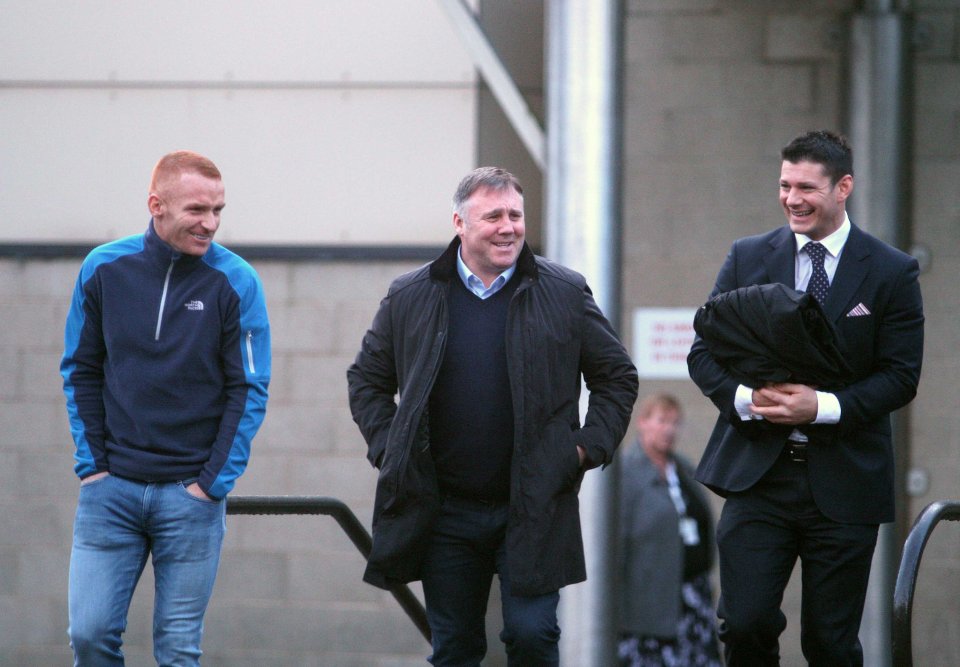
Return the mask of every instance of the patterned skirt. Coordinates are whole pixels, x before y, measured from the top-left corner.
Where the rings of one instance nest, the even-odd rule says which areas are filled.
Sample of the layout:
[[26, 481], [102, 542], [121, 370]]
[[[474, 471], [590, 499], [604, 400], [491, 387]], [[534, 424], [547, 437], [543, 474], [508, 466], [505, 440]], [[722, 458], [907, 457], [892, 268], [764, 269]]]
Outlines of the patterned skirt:
[[622, 637], [618, 646], [619, 667], [721, 667], [712, 597], [708, 575], [702, 574], [683, 584], [681, 591], [682, 600], [676, 638], [639, 637], [628, 635]]

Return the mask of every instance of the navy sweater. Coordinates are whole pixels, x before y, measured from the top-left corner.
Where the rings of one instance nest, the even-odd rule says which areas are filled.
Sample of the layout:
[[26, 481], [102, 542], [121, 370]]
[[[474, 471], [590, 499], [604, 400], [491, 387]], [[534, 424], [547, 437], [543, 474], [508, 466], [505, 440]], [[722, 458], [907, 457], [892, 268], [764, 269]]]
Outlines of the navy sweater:
[[247, 465], [252, 439], [264, 417], [271, 366], [269, 328], [262, 287], [254, 270], [242, 258], [214, 243], [202, 258], [180, 254], [156, 236], [152, 222], [145, 234], [123, 238], [94, 249], [84, 261], [75, 288], [65, 330], [65, 349], [61, 367], [72, 433], [76, 444], [75, 471], [82, 478], [103, 471], [143, 481], [174, 481], [197, 477], [202, 490], [217, 499], [227, 494]]
[[468, 291], [459, 278], [451, 280], [449, 306], [449, 334], [442, 363], [430, 397], [430, 440], [441, 492], [485, 501], [505, 501], [509, 499], [510, 466], [514, 441], [514, 420], [505, 346], [506, 323], [509, 303], [519, 283], [518, 273], [496, 294], [483, 301]]

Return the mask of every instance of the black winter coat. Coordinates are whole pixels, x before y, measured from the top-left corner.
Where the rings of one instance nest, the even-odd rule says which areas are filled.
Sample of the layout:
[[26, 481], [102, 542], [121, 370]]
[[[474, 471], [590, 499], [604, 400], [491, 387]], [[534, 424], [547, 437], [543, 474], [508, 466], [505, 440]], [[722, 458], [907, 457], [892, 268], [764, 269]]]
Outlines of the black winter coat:
[[[540, 595], [586, 579], [577, 494], [582, 474], [576, 446], [585, 448], [590, 467], [609, 463], [627, 428], [638, 387], [637, 373], [619, 338], [597, 306], [582, 275], [534, 255], [525, 244], [517, 263], [521, 281], [510, 302], [506, 327], [508, 366], [515, 422], [506, 548], [513, 589], [517, 595]], [[449, 281], [457, 279], [456, 258], [461, 239], [456, 238], [436, 261], [394, 280], [347, 374], [351, 412], [368, 445], [368, 459], [380, 469], [373, 516], [373, 543], [364, 580], [379, 587], [418, 579], [426, 542], [440, 503], [429, 439], [428, 400], [444, 351], [448, 321]], [[591, 395], [583, 426], [578, 417], [581, 374]]]

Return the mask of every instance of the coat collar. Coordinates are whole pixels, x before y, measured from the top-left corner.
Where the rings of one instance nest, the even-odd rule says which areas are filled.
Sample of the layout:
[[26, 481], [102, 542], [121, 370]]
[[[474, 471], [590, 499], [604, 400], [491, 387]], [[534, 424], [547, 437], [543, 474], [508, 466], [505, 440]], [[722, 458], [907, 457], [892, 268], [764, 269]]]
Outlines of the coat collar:
[[[455, 236], [448, 246], [440, 256], [429, 265], [431, 278], [448, 282], [457, 275], [457, 267], [456, 263], [457, 253], [461, 244], [460, 236]], [[535, 256], [525, 241], [517, 261], [517, 272], [522, 275], [534, 279], [538, 278], [538, 270], [536, 265]]]
[[[186, 255], [177, 251], [165, 241], [160, 238], [155, 229], [153, 217], [151, 218], [144, 236], [144, 245], [145, 253], [155, 262], [163, 267], [167, 267], [171, 261], [176, 260], [179, 266], [187, 266], [196, 264], [202, 260], [203, 256]], [[210, 249], [206, 250], [209, 254]], [[213, 248], [212, 242], [210, 248]]]
[[[638, 483], [647, 486], [662, 484], [666, 484], [666, 480], [661, 475], [659, 470], [643, 449], [641, 442], [637, 439], [631, 442], [628, 449], [624, 452], [622, 464], [626, 474], [632, 477]], [[672, 456], [675, 465], [680, 476], [680, 466], [676, 464], [676, 458]]]
[[796, 244], [794, 235], [788, 226], [783, 226], [769, 238], [770, 252], [763, 255], [763, 261], [771, 283], [781, 283], [793, 288], [795, 279]]

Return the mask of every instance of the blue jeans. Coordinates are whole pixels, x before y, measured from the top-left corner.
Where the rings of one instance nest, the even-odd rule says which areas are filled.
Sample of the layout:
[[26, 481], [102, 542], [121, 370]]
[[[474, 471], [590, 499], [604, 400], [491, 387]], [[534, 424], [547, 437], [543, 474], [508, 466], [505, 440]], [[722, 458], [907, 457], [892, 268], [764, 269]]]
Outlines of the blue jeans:
[[499, 574], [502, 604], [503, 629], [499, 636], [505, 646], [510, 667], [545, 667], [559, 665], [559, 630], [556, 614], [560, 592], [530, 597], [511, 595], [510, 578], [506, 565], [505, 532], [509, 509], [507, 505], [490, 505], [449, 497], [444, 500], [433, 530], [422, 573], [427, 616], [433, 639], [431, 662], [434, 666], [479, 666], [487, 651], [485, 617], [493, 573]]
[[110, 475], [80, 486], [69, 575], [69, 633], [77, 667], [123, 666], [122, 640], [129, 604], [149, 554], [152, 558], [155, 578], [154, 622], [153, 626], [154, 656], [159, 666], [183, 667], [199, 665], [203, 617], [214, 585], [225, 528], [225, 501], [198, 500], [185, 489], [191, 482], [145, 483]]

